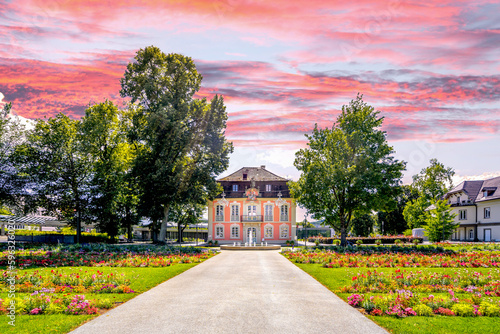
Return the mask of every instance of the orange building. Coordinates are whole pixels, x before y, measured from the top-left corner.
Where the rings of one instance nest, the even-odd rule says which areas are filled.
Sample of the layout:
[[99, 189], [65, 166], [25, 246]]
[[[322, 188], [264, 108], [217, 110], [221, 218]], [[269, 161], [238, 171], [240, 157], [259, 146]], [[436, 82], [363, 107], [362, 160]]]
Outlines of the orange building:
[[258, 167], [245, 167], [228, 176], [218, 180], [224, 190], [215, 200], [208, 203], [208, 240], [217, 240], [220, 244], [239, 243], [261, 243], [282, 244], [289, 240], [294, 240], [295, 232], [296, 206], [290, 195], [286, 179], [266, 170], [265, 166]]

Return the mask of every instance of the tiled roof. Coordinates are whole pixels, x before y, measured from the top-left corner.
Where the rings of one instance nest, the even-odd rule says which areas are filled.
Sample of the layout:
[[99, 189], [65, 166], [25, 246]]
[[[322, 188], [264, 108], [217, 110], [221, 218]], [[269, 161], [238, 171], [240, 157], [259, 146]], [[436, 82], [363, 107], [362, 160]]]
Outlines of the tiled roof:
[[452, 194], [457, 193], [463, 191], [468, 195], [470, 200], [473, 202], [475, 201], [481, 189], [482, 185], [484, 181], [464, 181], [458, 185], [449, 192], [446, 194], [445, 198], [449, 197]]
[[252, 179], [255, 181], [288, 181], [287, 179], [279, 176], [267, 170], [264, 165], [259, 167], [244, 167], [230, 175], [222, 178], [217, 181], [251, 181]]
[[[491, 179], [485, 180], [483, 184], [477, 199], [478, 203], [480, 201], [484, 201], [496, 199], [500, 199], [500, 177], [496, 177]], [[492, 194], [486, 197], [484, 197], [484, 191], [488, 191], [493, 193]]]

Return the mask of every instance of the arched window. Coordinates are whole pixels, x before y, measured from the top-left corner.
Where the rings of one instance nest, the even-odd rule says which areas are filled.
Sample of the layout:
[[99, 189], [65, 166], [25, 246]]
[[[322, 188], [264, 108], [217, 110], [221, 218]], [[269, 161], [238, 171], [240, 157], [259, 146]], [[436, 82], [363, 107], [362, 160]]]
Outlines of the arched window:
[[234, 224], [232, 225], [231, 226], [231, 238], [235, 239], [239, 239], [240, 238], [239, 233], [240, 229], [238, 225]]
[[224, 221], [224, 206], [222, 205], [216, 205], [216, 221]]
[[289, 219], [289, 209], [287, 204], [283, 204], [281, 207], [280, 212], [280, 221], [288, 221]]
[[274, 231], [273, 230], [273, 226], [271, 225], [266, 225], [264, 229], [264, 238], [268, 239], [272, 239]]
[[280, 226], [280, 239], [287, 239], [289, 235], [289, 226], [285, 224], [284, 224]]
[[224, 226], [221, 224], [219, 224], [215, 226], [215, 238], [219, 239], [223, 239], [224, 237]]
[[469, 239], [472, 240], [474, 239], [474, 231], [475, 230], [471, 229], [469, 231]]

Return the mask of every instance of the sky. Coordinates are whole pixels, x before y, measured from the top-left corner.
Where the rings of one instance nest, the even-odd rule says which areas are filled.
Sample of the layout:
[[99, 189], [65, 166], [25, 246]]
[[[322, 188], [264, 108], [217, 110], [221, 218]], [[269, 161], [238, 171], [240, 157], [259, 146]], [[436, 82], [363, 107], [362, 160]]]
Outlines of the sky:
[[383, 127], [396, 158], [408, 162], [403, 182], [408, 183], [433, 157], [456, 171], [455, 181], [500, 176], [500, 5], [499, 1], [385, 1], [265, 0], [247, 1], [153, 0], [149, 1], [63, 0], [2, 0], [0, 5], [0, 93], [4, 102], [12, 102], [15, 113], [29, 119], [48, 117], [61, 113], [80, 119], [88, 105], [110, 99], [122, 107], [126, 104], [119, 94], [121, 77], [139, 49], [153, 44], [166, 53], [180, 53], [193, 58], [204, 80], [197, 96], [211, 98], [216, 94], [223, 94], [228, 114], [226, 136], [235, 146], [226, 175], [244, 166], [263, 166], [279, 175], [295, 179], [300, 175], [293, 165], [295, 152], [307, 145], [306, 133], [310, 133], [316, 123], [320, 128], [331, 127], [343, 107], [359, 94], [384, 117]]

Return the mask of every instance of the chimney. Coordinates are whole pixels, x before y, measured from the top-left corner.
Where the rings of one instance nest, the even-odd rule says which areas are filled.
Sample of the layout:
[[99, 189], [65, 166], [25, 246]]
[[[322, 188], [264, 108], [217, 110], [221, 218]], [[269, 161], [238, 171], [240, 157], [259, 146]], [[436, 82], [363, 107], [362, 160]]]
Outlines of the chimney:
[[265, 169], [266, 166], [265, 165], [261, 165], [260, 167], [261, 169]]

